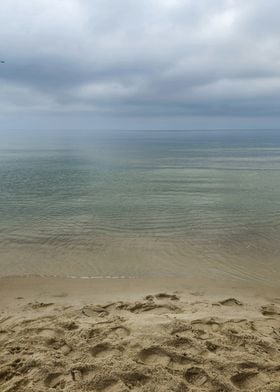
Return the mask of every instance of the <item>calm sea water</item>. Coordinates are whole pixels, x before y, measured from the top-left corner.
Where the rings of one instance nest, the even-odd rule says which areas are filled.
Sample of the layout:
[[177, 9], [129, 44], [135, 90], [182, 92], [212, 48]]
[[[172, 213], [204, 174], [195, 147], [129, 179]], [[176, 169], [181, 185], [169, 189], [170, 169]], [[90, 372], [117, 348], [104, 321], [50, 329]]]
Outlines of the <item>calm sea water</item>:
[[31, 274], [96, 277], [101, 276], [210, 276], [222, 279], [229, 277], [248, 280], [278, 282], [280, 274], [280, 132], [264, 130], [260, 131], [129, 132], [82, 132], [78, 131], [42, 132], [0, 132], [0, 275]]

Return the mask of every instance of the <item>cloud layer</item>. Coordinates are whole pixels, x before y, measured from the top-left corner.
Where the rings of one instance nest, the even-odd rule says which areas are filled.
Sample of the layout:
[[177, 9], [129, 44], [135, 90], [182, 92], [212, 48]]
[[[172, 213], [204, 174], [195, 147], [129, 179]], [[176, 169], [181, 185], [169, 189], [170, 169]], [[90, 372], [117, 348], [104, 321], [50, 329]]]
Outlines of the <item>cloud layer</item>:
[[1, 26], [1, 39], [0, 56], [7, 62], [0, 65], [0, 113], [1, 117], [26, 116], [60, 116], [75, 115], [77, 119], [87, 116], [92, 119], [115, 118], [120, 122], [128, 118], [151, 120], [168, 118], [170, 125], [175, 118], [273, 118], [278, 122], [280, 98], [280, 41], [279, 0], [210, 0], [43, 0], [10, 0], [1, 4], [0, 20]]

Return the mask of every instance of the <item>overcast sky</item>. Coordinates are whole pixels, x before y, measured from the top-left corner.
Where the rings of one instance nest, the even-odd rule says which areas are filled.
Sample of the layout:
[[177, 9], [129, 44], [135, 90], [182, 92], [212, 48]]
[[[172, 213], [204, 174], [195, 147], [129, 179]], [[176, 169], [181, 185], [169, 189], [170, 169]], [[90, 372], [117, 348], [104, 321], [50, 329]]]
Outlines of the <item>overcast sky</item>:
[[0, 64], [0, 129], [27, 128], [100, 128], [135, 129], [243, 128], [278, 127], [280, 116], [280, 0], [59, 0], [9, 0], [0, 2], [0, 60], [5, 60], [5, 64]]

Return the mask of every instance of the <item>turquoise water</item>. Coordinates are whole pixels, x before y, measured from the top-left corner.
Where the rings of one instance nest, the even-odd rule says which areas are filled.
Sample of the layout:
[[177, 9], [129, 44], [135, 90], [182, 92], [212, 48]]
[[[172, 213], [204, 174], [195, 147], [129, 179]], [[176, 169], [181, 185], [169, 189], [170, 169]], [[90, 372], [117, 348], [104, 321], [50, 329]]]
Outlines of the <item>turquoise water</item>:
[[238, 279], [276, 281], [280, 278], [279, 256], [280, 244], [280, 131], [264, 131], [120, 132], [53, 131], [45, 132], [0, 132], [0, 275], [36, 274], [70, 276], [183, 276], [211, 276], [223, 279], [229, 277]]

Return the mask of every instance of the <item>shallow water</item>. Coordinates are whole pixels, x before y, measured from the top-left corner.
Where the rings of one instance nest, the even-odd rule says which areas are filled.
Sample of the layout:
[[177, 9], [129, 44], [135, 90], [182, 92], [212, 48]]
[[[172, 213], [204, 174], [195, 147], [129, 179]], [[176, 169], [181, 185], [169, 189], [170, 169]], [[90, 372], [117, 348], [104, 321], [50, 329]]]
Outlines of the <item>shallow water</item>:
[[279, 251], [280, 247], [280, 131], [253, 131], [135, 132], [52, 132], [0, 132], [0, 275], [35, 274], [69, 276], [189, 276], [210, 276], [222, 279], [229, 277], [248, 280], [278, 282], [280, 275]]

